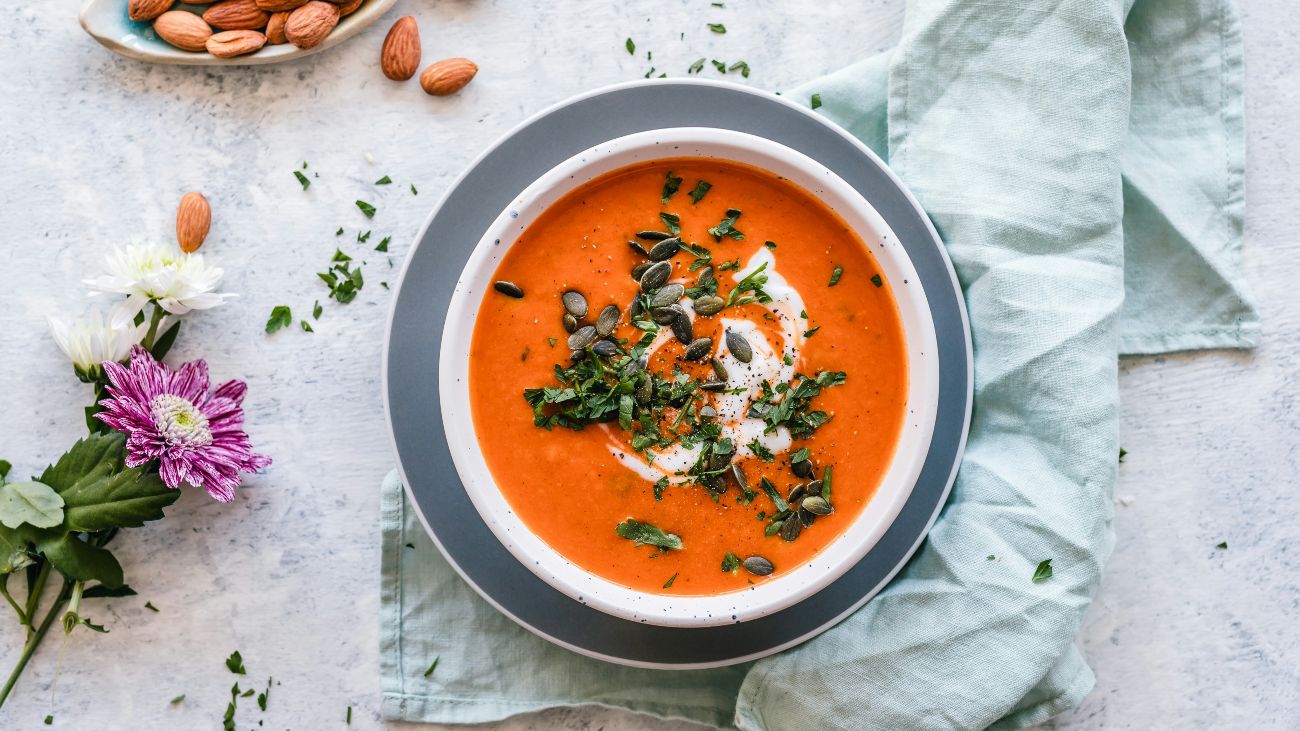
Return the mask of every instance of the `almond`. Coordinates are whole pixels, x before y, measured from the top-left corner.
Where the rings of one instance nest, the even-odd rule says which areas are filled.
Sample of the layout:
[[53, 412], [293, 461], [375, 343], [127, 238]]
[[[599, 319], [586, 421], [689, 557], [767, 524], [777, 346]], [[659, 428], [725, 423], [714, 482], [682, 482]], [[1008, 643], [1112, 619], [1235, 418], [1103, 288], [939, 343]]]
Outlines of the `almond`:
[[171, 8], [174, 0], [128, 0], [128, 16], [131, 20], [140, 21], [153, 20]]
[[267, 12], [258, 7], [254, 0], [224, 0], [211, 6], [203, 12], [202, 17], [209, 25], [222, 30], [248, 30], [259, 29], [265, 26], [269, 16]]
[[283, 44], [287, 42], [284, 29], [290, 12], [278, 12], [272, 14], [269, 19], [265, 31], [268, 44], [275, 45]]
[[165, 12], [154, 21], [153, 28], [156, 34], [169, 44], [182, 50], [197, 52], [204, 51], [206, 42], [214, 32], [198, 15], [185, 11], [174, 10]]
[[253, 30], [230, 30], [214, 34], [205, 42], [206, 50], [214, 56], [221, 58], [229, 58], [254, 52], [260, 49], [266, 42], [266, 36], [260, 32]]
[[391, 80], [402, 81], [412, 78], [418, 70], [421, 57], [421, 46], [417, 23], [412, 16], [404, 16], [396, 21], [386, 36], [381, 51], [381, 68], [385, 76]]
[[354, 12], [363, 4], [364, 0], [350, 0], [352, 1], [340, 4], [340, 13], [343, 18]]
[[187, 192], [181, 199], [177, 209], [176, 226], [177, 241], [182, 251], [192, 253], [201, 247], [209, 231], [211, 220], [211, 208], [205, 197], [198, 192]]
[[293, 10], [305, 4], [308, 0], [254, 0], [257, 6], [262, 10], [273, 13], [278, 12], [285, 12]]
[[312, 0], [293, 11], [286, 22], [285, 33], [289, 42], [300, 48], [311, 48], [321, 43], [337, 25], [340, 17], [340, 11], [337, 5], [319, 0]]
[[464, 88], [476, 75], [478, 68], [471, 60], [463, 58], [450, 58], [436, 62], [425, 69], [420, 76], [420, 84], [426, 93], [436, 96], [444, 96], [453, 94]]

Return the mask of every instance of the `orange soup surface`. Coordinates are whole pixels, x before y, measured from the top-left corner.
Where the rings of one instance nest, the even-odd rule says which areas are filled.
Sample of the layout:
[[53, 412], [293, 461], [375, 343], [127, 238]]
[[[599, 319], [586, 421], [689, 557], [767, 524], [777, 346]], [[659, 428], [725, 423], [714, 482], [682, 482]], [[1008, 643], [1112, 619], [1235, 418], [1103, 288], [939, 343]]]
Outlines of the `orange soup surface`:
[[865, 243], [833, 212], [802, 188], [763, 170], [714, 159], [678, 158], [626, 166], [580, 186], [549, 207], [512, 245], [495, 272], [496, 287], [484, 294], [472, 337], [469, 388], [477, 438], [494, 480], [517, 515], [539, 538], [578, 566], [620, 585], [657, 594], [710, 595], [743, 589], [805, 564], [851, 525], [876, 490], [893, 456], [906, 411], [907, 361], [903, 331], [891, 290]]

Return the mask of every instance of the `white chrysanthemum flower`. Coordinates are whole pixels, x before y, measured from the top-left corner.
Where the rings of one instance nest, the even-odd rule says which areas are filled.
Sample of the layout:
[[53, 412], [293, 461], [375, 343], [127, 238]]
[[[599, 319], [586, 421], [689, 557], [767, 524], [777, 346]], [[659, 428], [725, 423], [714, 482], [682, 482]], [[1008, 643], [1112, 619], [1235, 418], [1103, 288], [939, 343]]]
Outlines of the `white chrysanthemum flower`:
[[[106, 361], [120, 362], [128, 356], [132, 347], [143, 340], [149, 327], [147, 322], [136, 325], [131, 322], [133, 314], [123, 305], [113, 311], [107, 319], [98, 308], [93, 308], [85, 317], [70, 321], [49, 317], [48, 322], [53, 337], [57, 345], [68, 357], [79, 375], [92, 379], [100, 373], [102, 363]], [[113, 322], [120, 317], [124, 318], [125, 324], [116, 327]]]
[[96, 292], [124, 294], [128, 297], [125, 306], [114, 313], [113, 324], [117, 326], [126, 325], [151, 299], [170, 314], [182, 315], [192, 310], [203, 310], [218, 306], [235, 295], [217, 292], [223, 276], [222, 268], [206, 266], [201, 254], [187, 254], [159, 244], [137, 246], [131, 245], [115, 251], [105, 259], [106, 275], [84, 282]]

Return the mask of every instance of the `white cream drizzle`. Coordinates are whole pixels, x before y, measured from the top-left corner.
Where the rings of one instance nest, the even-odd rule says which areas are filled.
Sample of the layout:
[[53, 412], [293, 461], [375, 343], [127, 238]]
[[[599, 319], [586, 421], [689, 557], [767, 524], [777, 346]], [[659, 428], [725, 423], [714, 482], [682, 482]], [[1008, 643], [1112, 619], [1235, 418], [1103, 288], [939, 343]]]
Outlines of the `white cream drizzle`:
[[[753, 352], [750, 364], [742, 363], [727, 350], [723, 335], [716, 338], [713, 355], [720, 359], [728, 373], [727, 390], [744, 389], [743, 393], [708, 393], [709, 402], [717, 412], [723, 436], [733, 441], [738, 459], [754, 455], [747, 445], [755, 439], [772, 453], [779, 454], [789, 450], [792, 441], [787, 429], [779, 427], [772, 433], [764, 433], [766, 426], [764, 420], [745, 416], [749, 402], [761, 394], [763, 381], [773, 385], [791, 382], [804, 340], [801, 313], [804, 309], [802, 297], [777, 270], [773, 253], [762, 246], [733, 277], [737, 283], [764, 265], [768, 281], [763, 287], [772, 300], [762, 306], [780, 322], [782, 344], [777, 351], [752, 320], [721, 317], [722, 334], [729, 330], [746, 336]], [[624, 466], [652, 483], [666, 476], [671, 484], [686, 483], [684, 475], [696, 462], [701, 447], [687, 448], [679, 443], [659, 452], [653, 452], [649, 463], [634, 453], [629, 454], [608, 425], [601, 425], [608, 437], [608, 449]], [[670, 328], [663, 327], [646, 351], [651, 355], [673, 336]], [[689, 300], [680, 303], [693, 322], [696, 316]], [[676, 280], [685, 286], [690, 286], [689, 282]], [[787, 354], [792, 364], [785, 364]]]

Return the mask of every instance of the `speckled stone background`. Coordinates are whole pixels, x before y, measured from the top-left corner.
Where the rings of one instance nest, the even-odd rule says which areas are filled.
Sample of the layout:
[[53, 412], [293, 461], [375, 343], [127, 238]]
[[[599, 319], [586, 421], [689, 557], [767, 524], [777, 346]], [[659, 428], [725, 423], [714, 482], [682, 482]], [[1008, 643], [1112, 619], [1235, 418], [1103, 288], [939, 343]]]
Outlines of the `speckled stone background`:
[[[117, 58], [94, 43], [76, 24], [77, 1], [9, 1], [0, 5], [0, 220], [4, 284], [0, 289], [0, 453], [23, 475], [38, 470], [78, 436], [87, 393], [47, 335], [43, 316], [83, 307], [80, 284], [112, 244], [171, 239], [175, 204], [184, 190], [201, 189], [213, 202], [214, 222], [204, 253], [225, 268], [235, 303], [188, 319], [174, 357], [206, 356], [215, 378], [246, 377], [249, 432], [277, 462], [227, 507], [190, 492], [158, 523], [130, 532], [115, 545], [139, 598], [88, 601], [86, 613], [112, 630], [47, 642], [0, 717], [2, 729], [37, 729], [50, 712], [58, 729], [218, 729], [232, 680], [222, 660], [241, 649], [252, 686], [276, 678], [266, 714], [245, 699], [237, 728], [343, 729], [349, 705], [354, 729], [381, 728], [377, 652], [378, 482], [391, 465], [377, 374], [388, 293], [384, 288], [436, 198], [469, 160], [522, 118], [569, 95], [659, 69], [680, 76], [698, 56], [750, 62], [750, 83], [777, 91], [893, 45], [902, 22], [903, 1], [729, 0], [721, 10], [701, 0], [628, 0], [616, 3], [467, 0], [402, 0], [389, 18], [412, 13], [420, 21], [426, 61], [459, 54], [477, 60], [483, 71], [460, 96], [440, 100], [382, 78], [376, 63], [387, 21], [328, 53], [280, 66], [210, 70], [149, 65]], [[1122, 363], [1126, 462], [1120, 473], [1117, 548], [1080, 640], [1098, 675], [1098, 687], [1080, 708], [1053, 723], [1059, 729], [1300, 729], [1300, 527], [1296, 515], [1300, 449], [1300, 247], [1294, 222], [1300, 203], [1300, 72], [1295, 63], [1300, 31], [1291, 0], [1244, 1], [1249, 141], [1247, 264], [1265, 322], [1265, 344], [1254, 354], [1216, 353], [1132, 359]], [[271, 306], [287, 303], [301, 317], [326, 293], [317, 277], [337, 245], [358, 254], [357, 232], [392, 237], [391, 256], [364, 253], [366, 288], [350, 306], [327, 305], [314, 333], [262, 333]], [[602, 709], [521, 716], [495, 729], [684, 729]], [[6, 614], [0, 628], [0, 665], [12, 664], [22, 637]], [[291, 174], [306, 160], [313, 185], [305, 193]], [[379, 208], [370, 222], [352, 204], [359, 197]], [[636, 59], [622, 48], [629, 34], [639, 45]], [[709, 33], [706, 22], [725, 22], [726, 36]]]

